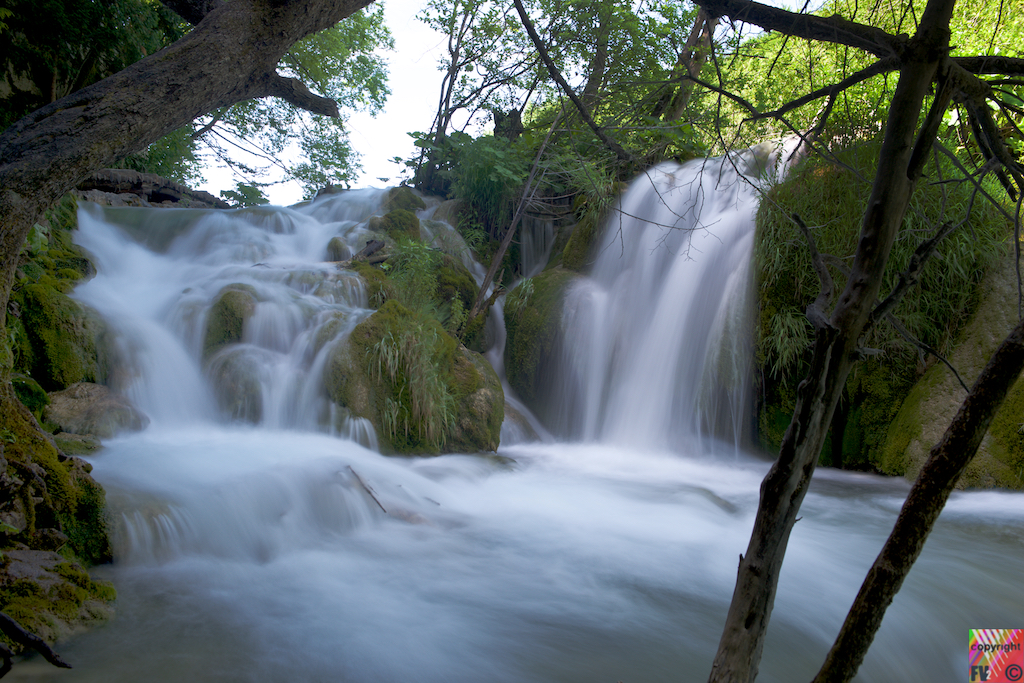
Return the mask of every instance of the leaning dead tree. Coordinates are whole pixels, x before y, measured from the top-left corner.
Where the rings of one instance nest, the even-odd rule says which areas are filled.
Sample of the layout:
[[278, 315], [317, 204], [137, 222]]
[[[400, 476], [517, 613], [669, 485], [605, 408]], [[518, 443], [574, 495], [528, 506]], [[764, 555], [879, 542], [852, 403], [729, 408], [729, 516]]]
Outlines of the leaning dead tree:
[[[806, 378], [799, 384], [792, 421], [784, 436], [778, 458], [763, 481], [757, 514], [747, 550], [740, 558], [737, 581], [709, 682], [750, 682], [756, 677], [787, 544], [848, 374], [865, 353], [860, 343], [872, 326], [890, 311], [913, 279], [906, 278], [879, 304], [882, 282], [891, 249], [928, 156], [933, 152], [942, 119], [953, 102], [963, 104], [970, 117], [976, 144], [1010, 196], [1017, 200], [1024, 185], [1024, 174], [997, 126], [988, 103], [995, 102], [1002, 112], [1015, 105], [988, 81], [989, 76], [1024, 77], [1024, 59], [1000, 56], [950, 57], [950, 24], [955, 0], [928, 0], [914, 36], [896, 35], [834, 15], [829, 18], [793, 13], [746, 0], [694, 0], [711, 17], [724, 17], [803, 39], [836, 43], [858, 49], [876, 57], [876, 61], [862, 72], [806, 96], [774, 112], [758, 113], [784, 121], [788, 110], [827, 97], [826, 118], [835, 99], [845, 88], [881, 73], [898, 73], [899, 77], [884, 131], [884, 138], [854, 260], [842, 291], [835, 297], [831, 275], [809, 239], [816, 271], [821, 281], [821, 292], [806, 312], [814, 328], [812, 359]], [[855, 648], [840, 643], [818, 680], [850, 680], [867, 649], [862, 637]], [[851, 627], [869, 643], [888, 603], [877, 605], [861, 603], [857, 609], [877, 611], [873, 619], [861, 620]], [[978, 410], [966, 408], [956, 430], [984, 433], [987, 424]], [[908, 517], [907, 522], [923, 543], [934, 517]], [[1020, 372], [1011, 354], [996, 355], [997, 372]], [[994, 401], [993, 412], [1002, 400], [997, 392], [976, 388]], [[923, 489], [937, 502], [942, 495], [943, 486]], [[915, 553], [902, 572], [908, 571]]]

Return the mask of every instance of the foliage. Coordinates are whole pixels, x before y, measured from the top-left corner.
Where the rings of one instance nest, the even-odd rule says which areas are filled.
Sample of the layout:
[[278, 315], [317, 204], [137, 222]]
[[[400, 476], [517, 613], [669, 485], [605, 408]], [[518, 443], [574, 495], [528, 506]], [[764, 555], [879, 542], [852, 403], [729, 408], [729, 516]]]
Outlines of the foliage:
[[[196, 120], [194, 133], [216, 156], [251, 183], [275, 167], [301, 183], [307, 198], [312, 198], [319, 189], [330, 184], [348, 187], [359, 169], [357, 156], [348, 141], [343, 119], [313, 115], [275, 97], [243, 102], [212, 112], [207, 118]], [[358, 12], [339, 24], [296, 43], [280, 62], [279, 73], [300, 79], [312, 90], [337, 101], [341, 109], [380, 111], [389, 93], [385, 60], [380, 53], [393, 47], [393, 41], [384, 22], [383, 7], [378, 5]], [[257, 167], [236, 161], [235, 149], [241, 145], [261, 160]], [[279, 159], [296, 146], [302, 155], [298, 163], [288, 164]]]
[[262, 189], [263, 186], [259, 184], [247, 184], [240, 181], [236, 183], [236, 190], [226, 190], [220, 192], [221, 197], [230, 202], [236, 207], [248, 207], [268, 204], [269, 200]]
[[10, 96], [4, 98], [0, 115], [0, 130], [38, 108], [110, 75], [169, 44], [184, 34], [186, 28], [178, 17], [156, 0], [111, 0], [101, 3], [84, 0], [0, 0], [0, 11], [7, 11], [7, 30], [0, 31], [0, 52], [5, 82], [12, 87]]
[[[818, 288], [805, 239], [789, 216], [796, 213], [810, 226], [819, 251], [829, 255], [830, 270], [839, 288], [843, 287], [845, 269], [851, 264], [867, 196], [866, 182], [858, 177], [871, 177], [878, 148], [871, 143], [845, 151], [839, 157], [851, 170], [818, 159], [806, 163], [767, 195], [759, 210], [755, 257], [759, 280], [760, 321], [756, 360], [763, 371], [762, 437], [771, 445], [777, 445], [792, 413], [792, 398], [797, 380], [807, 371], [812, 330], [803, 310], [817, 296]], [[894, 311], [899, 323], [913, 338], [945, 354], [977, 304], [976, 285], [995, 258], [1003, 252], [1012, 226], [989, 204], [975, 197], [967, 182], [945, 182], [951, 171], [946, 163], [928, 170], [933, 183], [922, 183], [893, 248], [883, 293], [892, 289], [919, 243], [945, 221], [963, 219], [965, 223], [939, 245], [939, 254], [928, 263], [917, 286], [913, 287]], [[924, 354], [888, 321], [880, 321], [863, 342], [882, 353], [852, 373], [847, 383], [845, 398], [852, 410], [847, 435], [833, 434], [833, 438], [844, 438], [844, 451], [852, 462], [878, 461], [886, 430], [915, 378], [914, 369]]]

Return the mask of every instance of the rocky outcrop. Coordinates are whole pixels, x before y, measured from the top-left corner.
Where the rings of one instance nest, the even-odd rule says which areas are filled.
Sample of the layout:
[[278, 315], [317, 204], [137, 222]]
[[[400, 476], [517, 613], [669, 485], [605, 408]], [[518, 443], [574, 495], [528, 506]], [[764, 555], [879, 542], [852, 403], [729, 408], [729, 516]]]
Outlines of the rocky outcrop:
[[100, 438], [110, 438], [123, 431], [138, 431], [144, 429], [149, 423], [149, 418], [129, 403], [125, 398], [114, 393], [107, 386], [86, 382], [79, 382], [64, 390], [49, 394], [50, 404], [43, 409], [43, 416], [45, 421], [59, 427], [62, 431], [78, 435], [93, 435]]
[[193, 190], [181, 184], [155, 174], [143, 173], [126, 169], [101, 169], [80, 183], [77, 188], [81, 199], [111, 206], [129, 206], [191, 208], [211, 208], [226, 209], [231, 208], [229, 204], [207, 192]]
[[219, 292], [207, 314], [203, 351], [204, 358], [209, 358], [212, 354], [225, 345], [237, 343], [242, 340], [245, 323], [253, 313], [257, 302], [255, 288], [246, 284], [233, 284], [224, 288]]
[[[935, 362], [912, 388], [889, 427], [882, 453], [880, 468], [885, 473], [916, 478], [931, 449], [940, 439], [958, 410], [967, 393], [945, 365]], [[980, 286], [983, 296], [978, 309], [960, 335], [957, 344], [948, 359], [967, 385], [971, 386], [994, 351], [1017, 322], [1017, 287], [1015, 259], [1012, 253], [987, 275]], [[1024, 487], [1024, 384], [1019, 378], [997, 414], [976, 455], [957, 484], [958, 488], [997, 487], [1020, 489]]]
[[350, 336], [333, 348], [325, 369], [325, 385], [332, 400], [355, 415], [370, 420], [385, 452], [419, 454], [495, 451], [499, 445], [504, 403], [504, 397], [497, 375], [482, 356], [465, 348], [436, 321], [418, 315], [395, 300], [389, 300], [375, 313], [355, 327]]

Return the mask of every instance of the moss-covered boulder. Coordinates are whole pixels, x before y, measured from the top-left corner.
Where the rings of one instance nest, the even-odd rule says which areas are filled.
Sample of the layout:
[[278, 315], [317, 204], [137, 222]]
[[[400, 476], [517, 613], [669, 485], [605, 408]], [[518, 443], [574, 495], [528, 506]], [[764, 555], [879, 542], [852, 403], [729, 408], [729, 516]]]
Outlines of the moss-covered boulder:
[[60, 428], [61, 431], [79, 435], [93, 435], [100, 438], [110, 438], [124, 431], [140, 431], [149, 425], [149, 418], [135, 407], [123, 397], [113, 392], [106, 386], [81, 381], [64, 390], [49, 395], [49, 403], [43, 412], [45, 422]]
[[11, 323], [19, 367], [23, 368], [47, 391], [61, 390], [79, 381], [102, 381], [104, 374], [101, 346], [105, 325], [95, 312], [70, 298], [55, 287], [56, 281], [44, 274], [39, 282], [27, 284], [11, 294], [19, 315]]
[[475, 452], [496, 450], [499, 445], [504, 399], [497, 376], [483, 358], [460, 345], [436, 320], [416, 313], [394, 300], [388, 300], [375, 313], [355, 327], [348, 339], [334, 347], [325, 369], [325, 385], [332, 400], [355, 415], [368, 419], [374, 426], [384, 452], [414, 454], [436, 454], [442, 452]]
[[[0, 610], [17, 621], [24, 628], [51, 644], [83, 627], [106, 620], [112, 613], [111, 604], [117, 594], [110, 582], [94, 581], [80, 565], [55, 552], [25, 549], [4, 550], [0, 557]], [[15, 653], [21, 653], [22, 646], [0, 635], [0, 641]]]
[[422, 198], [416, 195], [414, 191], [408, 186], [401, 186], [390, 189], [383, 204], [384, 213], [399, 209], [412, 212], [426, 208], [426, 205]]
[[352, 254], [352, 250], [344, 240], [339, 236], [335, 236], [328, 242], [327, 249], [327, 261], [338, 262], [351, 258]]
[[58, 451], [48, 436], [40, 431], [32, 415], [15, 397], [10, 385], [0, 385], [0, 440], [3, 446], [0, 465], [0, 520], [17, 531], [6, 539], [7, 544], [23, 544], [31, 548], [52, 544], [54, 538], [66, 537], [66, 550], [87, 564], [109, 561], [111, 553], [103, 511], [105, 500], [104, 491], [89, 474], [92, 466], [76, 457], [67, 457]]
[[411, 240], [419, 240], [421, 235], [419, 218], [411, 211], [404, 209], [395, 209], [382, 216], [372, 218], [368, 224], [370, 230], [382, 233], [392, 240], [406, 239]]
[[43, 409], [50, 404], [50, 399], [45, 390], [32, 378], [20, 373], [14, 373], [11, 378], [12, 385], [20, 402], [27, 407], [38, 421], [43, 421]]
[[219, 292], [207, 314], [203, 352], [204, 358], [207, 358], [225, 345], [236, 343], [242, 341], [245, 324], [255, 310], [257, 301], [255, 289], [251, 285], [235, 284], [226, 287]]
[[562, 250], [561, 255], [561, 266], [566, 269], [577, 272], [586, 272], [592, 264], [594, 259], [598, 234], [598, 221], [593, 216], [589, 215], [576, 224]]
[[231, 418], [256, 424], [262, 420], [263, 412], [261, 375], [268, 360], [257, 350], [250, 347], [222, 348], [210, 358], [206, 367], [206, 373], [210, 377], [214, 392], [222, 411]]
[[[888, 474], [916, 478], [932, 447], [939, 441], [958, 410], [966, 394], [959, 382], [945, 365], [935, 362], [911, 389], [887, 431], [878, 469]], [[1014, 255], [1010, 253], [983, 280], [981, 304], [958, 338], [956, 346], [947, 358], [968, 386], [972, 385], [987, 361], [1017, 320], [1017, 285]], [[958, 488], [996, 487], [1024, 489], [1024, 434], [1021, 430], [1024, 419], [1024, 381], [1017, 380], [997, 414], [975, 457], [957, 484]]]
[[[796, 388], [809, 366], [813, 332], [804, 312], [820, 291], [805, 238], [791, 217], [796, 213], [810, 228], [819, 251], [842, 260], [855, 252], [869, 188], [864, 178], [873, 177], [878, 147], [866, 145], [839, 153], [846, 167], [812, 159], [791, 171], [785, 182], [773, 187], [758, 209], [754, 252], [758, 286], [758, 335], [756, 356], [759, 436], [764, 448], [776, 451], [793, 413]], [[901, 330], [946, 355], [960, 331], [978, 305], [981, 277], [1002, 254], [1011, 226], [987, 203], [970, 201], [971, 188], [938, 184], [920, 184], [892, 249], [881, 292], [892, 291], [923, 238], [948, 219], [950, 207], [972, 207], [969, 224], [945, 238], [923, 270], [918, 284], [907, 291], [893, 312]], [[924, 369], [917, 346], [886, 319], [873, 326], [861, 344], [876, 352], [850, 372], [819, 462], [845, 468], [894, 472], [887, 434]], [[838, 289], [845, 283], [845, 267], [829, 266]], [[949, 169], [928, 169], [929, 177], [948, 177]]]
[[548, 392], [550, 378], [559, 362], [559, 349], [563, 334], [562, 323], [562, 311], [565, 295], [571, 285], [582, 276], [560, 268], [555, 268], [523, 281], [507, 295], [504, 316], [507, 334], [505, 361], [506, 375], [511, 386], [530, 409], [539, 415], [546, 414], [544, 400]]

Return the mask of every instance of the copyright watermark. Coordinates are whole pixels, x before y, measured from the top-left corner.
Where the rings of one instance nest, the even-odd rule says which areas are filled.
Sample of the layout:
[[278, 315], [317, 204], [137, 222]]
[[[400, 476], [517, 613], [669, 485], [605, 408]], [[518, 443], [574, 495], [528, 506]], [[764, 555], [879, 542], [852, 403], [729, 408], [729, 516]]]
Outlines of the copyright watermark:
[[1024, 629], [971, 629], [969, 633], [968, 667], [969, 681], [974, 682], [984, 681], [988, 683], [1017, 683], [1024, 680]]

